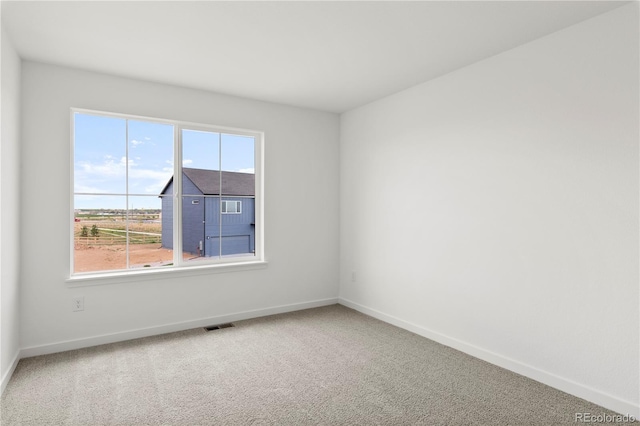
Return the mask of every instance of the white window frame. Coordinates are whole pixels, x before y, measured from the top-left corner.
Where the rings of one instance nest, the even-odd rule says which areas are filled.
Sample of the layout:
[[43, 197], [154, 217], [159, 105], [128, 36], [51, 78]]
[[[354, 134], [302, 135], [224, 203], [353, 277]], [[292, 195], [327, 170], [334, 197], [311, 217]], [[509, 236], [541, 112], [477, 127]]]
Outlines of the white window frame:
[[[238, 200], [221, 200], [221, 214], [242, 214], [242, 201]], [[236, 211], [230, 212], [228, 210], [228, 203], [235, 203], [237, 208], [236, 207]], [[223, 209], [223, 205], [225, 206]]]
[[[148, 279], [156, 274], [169, 275], [198, 275], [204, 273], [246, 270], [267, 267], [264, 251], [264, 155], [264, 132], [206, 124], [102, 111], [77, 108], [71, 108], [70, 113], [70, 223], [74, 223], [74, 189], [75, 178], [74, 174], [75, 150], [75, 124], [74, 117], [76, 113], [172, 125], [174, 133], [173, 208], [173, 265], [154, 268], [126, 269], [74, 273], [74, 228], [70, 226], [70, 268], [67, 283], [74, 285], [98, 284], [136, 280], [140, 277]], [[182, 258], [182, 205], [180, 201], [182, 196], [182, 130], [191, 130], [254, 137], [255, 208], [255, 256], [234, 256], [216, 257], [195, 262], [185, 262]]]

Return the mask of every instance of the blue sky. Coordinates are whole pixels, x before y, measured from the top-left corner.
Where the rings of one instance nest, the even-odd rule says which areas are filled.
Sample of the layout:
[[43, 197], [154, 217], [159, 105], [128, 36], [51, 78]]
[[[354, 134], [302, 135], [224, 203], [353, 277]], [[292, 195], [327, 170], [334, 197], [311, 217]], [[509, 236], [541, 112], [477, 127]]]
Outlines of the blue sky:
[[[75, 113], [74, 176], [74, 192], [92, 195], [75, 195], [75, 208], [126, 208], [126, 198], [122, 196], [104, 195], [97, 194], [126, 194], [128, 173], [129, 208], [160, 208], [159, 194], [173, 174], [173, 125]], [[182, 133], [183, 167], [230, 171], [254, 173], [254, 140], [250, 137], [184, 129]]]

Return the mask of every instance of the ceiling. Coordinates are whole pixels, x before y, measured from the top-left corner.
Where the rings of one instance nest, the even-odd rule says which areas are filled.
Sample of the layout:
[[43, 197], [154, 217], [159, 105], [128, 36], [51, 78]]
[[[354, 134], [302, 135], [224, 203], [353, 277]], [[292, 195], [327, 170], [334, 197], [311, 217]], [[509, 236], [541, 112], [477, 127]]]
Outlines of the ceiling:
[[612, 1], [519, 1], [327, 2], [166, 2], [162, 1], [66, 2], [2, 1], [2, 23], [20, 56], [25, 59], [291, 105], [340, 113], [431, 79], [551, 33], [627, 3]]

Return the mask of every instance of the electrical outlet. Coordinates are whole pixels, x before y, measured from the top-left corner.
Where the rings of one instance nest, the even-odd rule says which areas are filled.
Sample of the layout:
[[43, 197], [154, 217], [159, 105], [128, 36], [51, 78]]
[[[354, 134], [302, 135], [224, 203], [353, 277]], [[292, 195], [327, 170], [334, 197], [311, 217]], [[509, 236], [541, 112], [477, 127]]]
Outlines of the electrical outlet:
[[72, 310], [73, 312], [82, 311], [84, 310], [84, 298], [85, 297], [82, 296], [78, 297], [74, 297], [72, 300]]

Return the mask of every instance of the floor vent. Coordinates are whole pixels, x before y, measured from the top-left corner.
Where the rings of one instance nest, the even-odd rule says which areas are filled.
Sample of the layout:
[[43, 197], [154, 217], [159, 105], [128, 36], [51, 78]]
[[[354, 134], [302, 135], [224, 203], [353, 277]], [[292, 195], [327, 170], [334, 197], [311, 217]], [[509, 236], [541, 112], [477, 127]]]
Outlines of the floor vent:
[[213, 331], [215, 330], [227, 328], [234, 327], [234, 324], [230, 323], [224, 323], [226, 324], [222, 324], [204, 327], [204, 330], [207, 331]]

